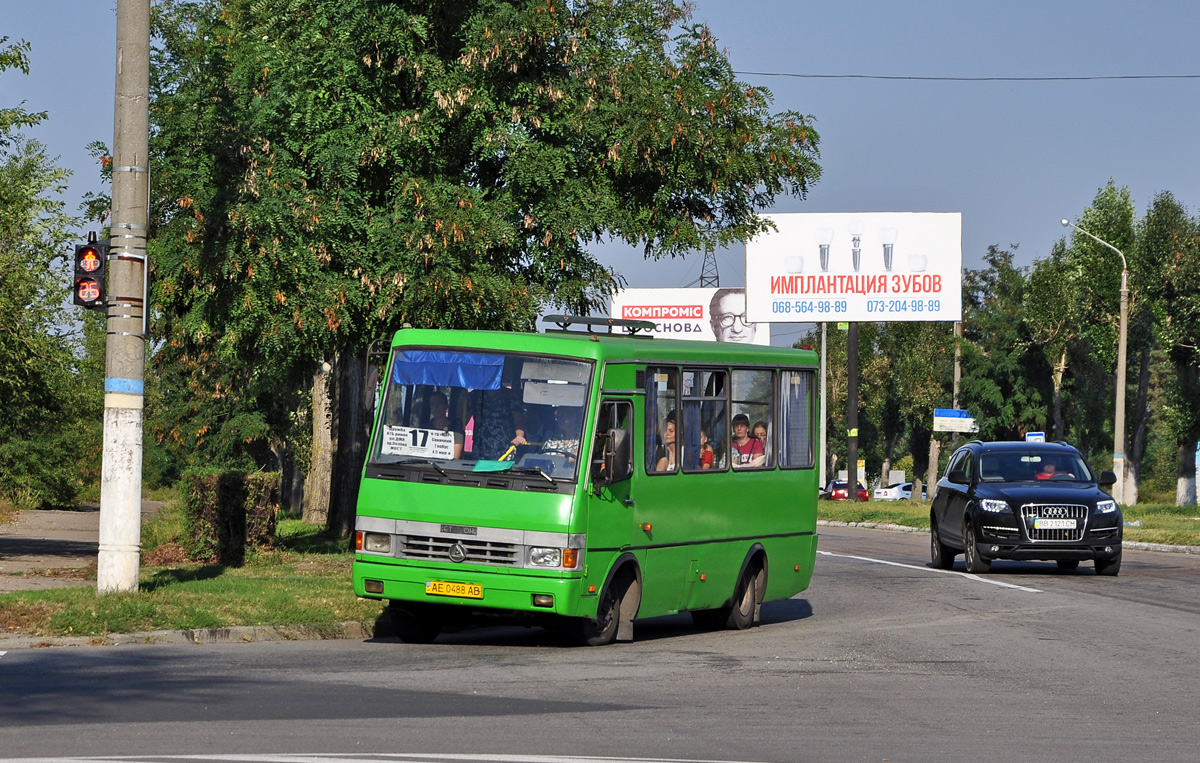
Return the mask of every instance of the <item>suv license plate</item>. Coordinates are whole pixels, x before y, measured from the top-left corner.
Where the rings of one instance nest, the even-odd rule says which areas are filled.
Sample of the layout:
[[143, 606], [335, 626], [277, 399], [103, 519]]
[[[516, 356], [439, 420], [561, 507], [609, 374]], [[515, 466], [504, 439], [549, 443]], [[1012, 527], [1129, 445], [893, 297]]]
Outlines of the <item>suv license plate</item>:
[[1052, 530], [1059, 529], [1075, 529], [1077, 525], [1075, 519], [1036, 518], [1034, 522], [1034, 529], [1041, 529]]
[[482, 586], [477, 584], [437, 581], [426, 581], [425, 588], [426, 595], [432, 595], [478, 599], [482, 599], [483, 591]]

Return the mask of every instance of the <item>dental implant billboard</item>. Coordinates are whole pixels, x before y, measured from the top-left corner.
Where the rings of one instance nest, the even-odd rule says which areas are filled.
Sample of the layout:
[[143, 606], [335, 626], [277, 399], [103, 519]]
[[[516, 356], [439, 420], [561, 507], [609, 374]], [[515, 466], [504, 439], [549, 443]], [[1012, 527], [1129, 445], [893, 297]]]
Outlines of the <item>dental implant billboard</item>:
[[961, 321], [962, 277], [961, 213], [880, 213], [805, 213], [765, 215], [777, 229], [765, 232], [746, 244], [746, 288], [748, 321], [764, 323], [843, 321]]

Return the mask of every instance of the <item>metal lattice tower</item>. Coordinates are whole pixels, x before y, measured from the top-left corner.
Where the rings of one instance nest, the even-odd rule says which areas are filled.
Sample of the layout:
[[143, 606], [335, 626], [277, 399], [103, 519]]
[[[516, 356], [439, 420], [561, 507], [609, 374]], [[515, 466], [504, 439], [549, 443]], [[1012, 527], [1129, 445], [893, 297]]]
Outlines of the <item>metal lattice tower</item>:
[[705, 252], [699, 282], [699, 287], [719, 287], [719, 276], [715, 254], [715, 252], [710, 250]]

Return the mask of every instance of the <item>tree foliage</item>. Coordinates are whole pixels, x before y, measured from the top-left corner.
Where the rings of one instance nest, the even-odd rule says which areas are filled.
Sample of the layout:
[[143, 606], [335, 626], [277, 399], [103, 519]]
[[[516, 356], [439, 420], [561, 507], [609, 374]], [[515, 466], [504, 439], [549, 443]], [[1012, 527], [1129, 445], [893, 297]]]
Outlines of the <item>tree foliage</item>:
[[755, 214], [782, 193], [804, 195], [819, 175], [816, 133], [805, 115], [770, 112], [770, 91], [740, 83], [706, 27], [691, 24], [686, 9], [668, 0], [469, 2], [335, 0], [172, 0], [156, 5], [152, 92], [156, 301], [162, 315], [157, 330], [170, 338], [162, 362], [176, 364], [213, 401], [247, 393], [267, 428], [281, 427], [292, 401], [275, 402], [301, 386], [317, 360], [340, 348], [359, 347], [404, 325], [530, 330], [539, 311], [554, 307], [588, 313], [622, 280], [590, 250], [608, 237], [639, 244], [650, 257], [677, 256], [745, 240], [765, 225]]
[[[21, 105], [0, 108], [0, 399], [5, 407], [0, 418], [0, 495], [21, 506], [62, 505], [72, 502], [80, 483], [70, 461], [63, 458], [78, 435], [74, 430], [81, 403], [80, 390], [75, 383], [74, 342], [62, 327], [69, 322], [64, 303], [67, 293], [64, 255], [76, 221], [65, 213], [59, 197], [70, 174], [49, 157], [43, 145], [22, 135], [21, 129], [38, 124], [46, 114], [29, 112]], [[8, 38], [0, 38], [0, 75], [12, 68], [28, 74], [28, 43], [5, 44]]]

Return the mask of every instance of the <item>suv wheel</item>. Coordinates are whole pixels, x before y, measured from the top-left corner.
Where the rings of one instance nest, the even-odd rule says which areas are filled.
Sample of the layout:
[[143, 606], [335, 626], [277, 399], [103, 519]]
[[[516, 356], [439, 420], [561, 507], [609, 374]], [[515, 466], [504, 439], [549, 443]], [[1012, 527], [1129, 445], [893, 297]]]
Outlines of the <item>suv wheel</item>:
[[931, 537], [931, 556], [932, 566], [937, 569], [947, 570], [952, 569], [954, 565], [955, 553], [950, 547], [942, 543], [936, 519], [931, 513], [930, 531]]
[[983, 559], [979, 554], [976, 540], [975, 531], [971, 525], [967, 524], [965, 528], [964, 537], [964, 555], [967, 571], [971, 573], [978, 574], [989, 572], [991, 564], [988, 560]]

